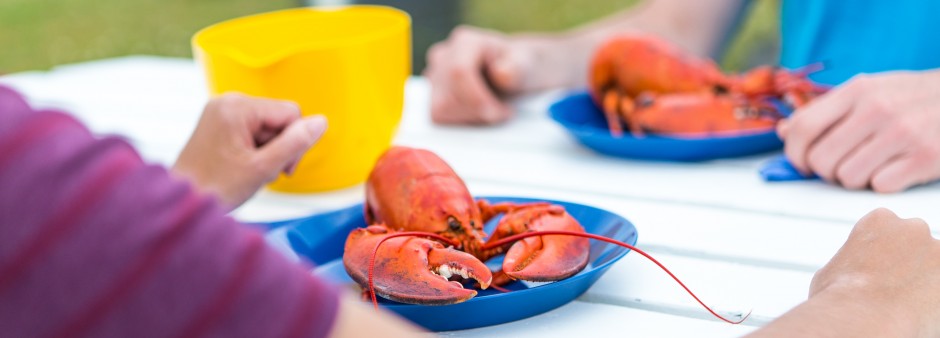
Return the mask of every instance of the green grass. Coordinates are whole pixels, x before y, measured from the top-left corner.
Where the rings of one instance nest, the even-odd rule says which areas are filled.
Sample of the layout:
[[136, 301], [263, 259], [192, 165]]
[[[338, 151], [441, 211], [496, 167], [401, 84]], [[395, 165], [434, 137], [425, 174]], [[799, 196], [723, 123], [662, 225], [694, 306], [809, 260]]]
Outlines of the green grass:
[[488, 0], [464, 1], [465, 21], [472, 24], [495, 29], [506, 32], [531, 31], [557, 31], [567, 29], [616, 12], [628, 8], [638, 2], [637, 0], [503, 0], [496, 1]]
[[[47, 69], [55, 65], [133, 54], [144, 54], [191, 57], [189, 39], [198, 29], [219, 21], [244, 15], [297, 6], [298, 0], [0, 0], [0, 44], [4, 50], [0, 55], [0, 73], [37, 69]], [[523, 31], [556, 31], [572, 27], [629, 7], [637, 0], [463, 0], [464, 22], [508, 32]], [[758, 62], [768, 62], [766, 55], [775, 56], [773, 39], [776, 35], [778, 0], [754, 1], [754, 15], [748, 20], [722, 64], [726, 69], [739, 70], [754, 64], [756, 54]]]
[[0, 73], [32, 69], [44, 69], [60, 64], [132, 54], [147, 54], [177, 56], [191, 56], [189, 40], [192, 34], [201, 28], [215, 22], [244, 15], [288, 7], [297, 3], [293, 0], [0, 0], [0, 44], [4, 50], [0, 55]]

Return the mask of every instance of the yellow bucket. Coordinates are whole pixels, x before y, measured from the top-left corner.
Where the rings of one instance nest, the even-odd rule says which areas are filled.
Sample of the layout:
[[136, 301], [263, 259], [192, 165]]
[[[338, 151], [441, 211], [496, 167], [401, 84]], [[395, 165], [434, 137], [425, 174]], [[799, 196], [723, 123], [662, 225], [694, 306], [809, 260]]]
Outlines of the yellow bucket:
[[192, 40], [195, 57], [204, 68], [210, 90], [213, 95], [234, 91], [254, 96], [290, 100], [299, 104], [304, 115], [321, 114], [327, 116], [329, 127], [323, 137], [300, 161], [293, 175], [289, 177], [282, 175], [268, 187], [285, 192], [316, 192], [348, 187], [364, 182], [377, 159], [390, 145], [401, 118], [405, 82], [411, 71], [411, 22], [407, 13], [390, 7], [357, 5], [340, 7], [290, 9], [229, 20], [206, 28], [196, 33]]

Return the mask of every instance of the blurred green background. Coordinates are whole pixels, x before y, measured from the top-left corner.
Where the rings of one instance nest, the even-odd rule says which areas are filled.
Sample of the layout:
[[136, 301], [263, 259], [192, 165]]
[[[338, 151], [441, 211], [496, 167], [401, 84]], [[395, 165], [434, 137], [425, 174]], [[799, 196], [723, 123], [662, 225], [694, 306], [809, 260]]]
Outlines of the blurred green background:
[[[191, 57], [189, 39], [198, 29], [218, 21], [254, 13], [299, 6], [302, 2], [297, 0], [0, 0], [0, 45], [4, 51], [0, 55], [0, 74], [35, 69], [47, 69], [55, 65], [134, 54], [142, 54]], [[456, 10], [454, 21], [510, 32], [533, 30], [559, 31], [632, 6], [637, 0], [430, 0], [443, 2], [454, 1], [446, 5]], [[720, 62], [727, 70], [741, 70], [755, 64], [775, 61], [779, 0], [756, 0], [730, 48]], [[449, 29], [434, 27], [420, 27], [416, 21], [415, 34], [416, 60], [415, 71], [423, 69], [423, 49], [447, 35]], [[434, 10], [416, 6], [421, 15], [435, 18]], [[398, 1], [405, 7], [409, 1]]]

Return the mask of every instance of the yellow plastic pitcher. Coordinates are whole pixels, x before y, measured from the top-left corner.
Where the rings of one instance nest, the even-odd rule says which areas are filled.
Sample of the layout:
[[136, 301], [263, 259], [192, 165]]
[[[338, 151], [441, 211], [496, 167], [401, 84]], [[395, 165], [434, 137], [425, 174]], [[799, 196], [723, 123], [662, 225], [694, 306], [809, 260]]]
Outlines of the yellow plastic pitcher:
[[389, 147], [401, 117], [405, 82], [411, 71], [411, 22], [407, 13], [390, 7], [357, 5], [340, 7], [290, 9], [229, 20], [203, 29], [193, 37], [194, 55], [204, 68], [210, 90], [213, 95], [234, 91], [253, 96], [290, 100], [299, 104], [304, 115], [322, 114], [327, 117], [329, 127], [321, 139], [300, 161], [292, 176], [282, 175], [268, 187], [285, 192], [317, 192], [347, 187], [361, 183], [366, 179], [378, 157]]

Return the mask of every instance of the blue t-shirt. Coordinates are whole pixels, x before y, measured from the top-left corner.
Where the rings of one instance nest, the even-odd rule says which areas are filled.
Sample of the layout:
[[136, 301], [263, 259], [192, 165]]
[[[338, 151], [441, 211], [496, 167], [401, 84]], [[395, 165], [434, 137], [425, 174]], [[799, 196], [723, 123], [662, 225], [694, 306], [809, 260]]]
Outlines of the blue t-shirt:
[[871, 73], [892, 70], [922, 70], [940, 67], [940, 0], [906, 0], [900, 1], [866, 0], [782, 0], [781, 29], [782, 38], [781, 65], [791, 69], [823, 61], [824, 69], [810, 76], [812, 80], [827, 84], [839, 84], [859, 73]]

